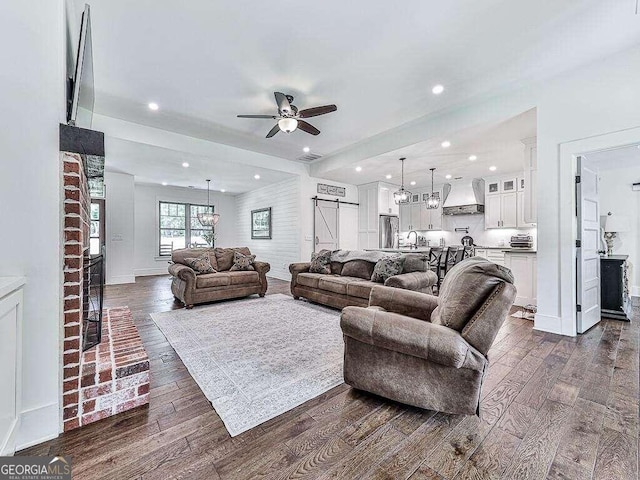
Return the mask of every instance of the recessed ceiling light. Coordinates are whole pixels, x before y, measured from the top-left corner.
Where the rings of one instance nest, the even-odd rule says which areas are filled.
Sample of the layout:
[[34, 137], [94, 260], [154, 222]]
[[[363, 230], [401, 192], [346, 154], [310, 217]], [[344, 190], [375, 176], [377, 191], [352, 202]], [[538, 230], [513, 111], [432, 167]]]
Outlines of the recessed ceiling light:
[[303, 148], [303, 152], [308, 153], [310, 151], [310, 147], [306, 146]]
[[469, 158], [470, 161], [474, 161], [477, 160], [477, 156], [475, 155], [470, 155]]
[[159, 109], [159, 105], [157, 103], [153, 102], [152, 102], [148, 104], [148, 108], [151, 110], [156, 111]]
[[254, 177], [254, 179], [259, 180], [261, 178], [259, 174], [255, 174]]
[[221, 191], [220, 189], [221, 193], [225, 193], [226, 191], [226, 189], [221, 189]]
[[443, 85], [437, 84], [439, 85], [435, 85], [432, 89], [432, 93], [436, 95], [437, 95], [441, 94], [444, 90], [444, 89]]
[[392, 177], [392, 175], [391, 174], [387, 174], [385, 178], [387, 179], [391, 179]]
[[452, 175], [448, 174], [446, 175], [445, 176], [446, 179], [451, 179], [452, 177]]
[[494, 171], [498, 168], [495, 166], [490, 166], [489, 169], [490, 171]]
[[182, 165], [184, 168], [188, 168], [189, 167], [189, 163], [187, 162], [183, 162]]
[[451, 142], [449, 141], [443, 141], [441, 144], [442, 148], [449, 148], [451, 146]]
[[416, 185], [416, 181], [411, 181], [410, 184], [411, 185], [413, 186]]
[[356, 166], [358, 167], [355, 167], [356, 172], [360, 172], [362, 171], [362, 167], [360, 166]]
[[162, 182], [163, 187], [164, 186], [167, 186], [169, 184], [166, 182]]

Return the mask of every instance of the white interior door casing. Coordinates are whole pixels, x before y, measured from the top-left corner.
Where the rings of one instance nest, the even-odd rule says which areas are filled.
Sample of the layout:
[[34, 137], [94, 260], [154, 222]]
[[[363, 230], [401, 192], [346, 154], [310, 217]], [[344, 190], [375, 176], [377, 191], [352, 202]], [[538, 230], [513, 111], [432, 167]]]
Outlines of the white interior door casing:
[[323, 249], [332, 250], [338, 249], [339, 243], [339, 210], [337, 204], [322, 202], [316, 202], [315, 208], [315, 237], [314, 241], [315, 245], [314, 251], [318, 252]]
[[600, 258], [599, 251], [600, 228], [599, 197], [598, 175], [596, 170], [585, 165], [584, 157], [578, 157], [577, 169], [579, 181], [576, 181], [576, 196], [578, 229], [577, 260], [577, 329], [578, 333], [583, 333], [601, 321], [600, 292]]

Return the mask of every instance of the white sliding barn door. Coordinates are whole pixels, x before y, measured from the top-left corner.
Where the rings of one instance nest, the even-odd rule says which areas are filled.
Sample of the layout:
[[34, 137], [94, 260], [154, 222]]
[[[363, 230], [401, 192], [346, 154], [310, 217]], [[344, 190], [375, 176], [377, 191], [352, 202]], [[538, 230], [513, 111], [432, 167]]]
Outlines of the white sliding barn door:
[[578, 157], [576, 187], [577, 221], [578, 230], [577, 257], [577, 283], [576, 287], [577, 295], [577, 333], [583, 333], [601, 321], [600, 291], [600, 257], [599, 253], [600, 237], [599, 191], [597, 171], [585, 165], [584, 157]]
[[337, 203], [316, 201], [314, 207], [314, 252], [318, 252], [324, 249], [333, 251], [338, 249], [339, 241], [339, 207]]

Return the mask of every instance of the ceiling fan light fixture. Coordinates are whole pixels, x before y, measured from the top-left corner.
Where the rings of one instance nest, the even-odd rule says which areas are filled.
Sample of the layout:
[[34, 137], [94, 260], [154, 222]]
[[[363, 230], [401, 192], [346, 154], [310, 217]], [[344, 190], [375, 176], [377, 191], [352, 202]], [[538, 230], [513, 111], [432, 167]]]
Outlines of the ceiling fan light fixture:
[[278, 121], [278, 125], [280, 129], [286, 133], [290, 133], [297, 129], [298, 125], [298, 121], [294, 118], [292, 118], [286, 117], [288, 118], [283, 118]]

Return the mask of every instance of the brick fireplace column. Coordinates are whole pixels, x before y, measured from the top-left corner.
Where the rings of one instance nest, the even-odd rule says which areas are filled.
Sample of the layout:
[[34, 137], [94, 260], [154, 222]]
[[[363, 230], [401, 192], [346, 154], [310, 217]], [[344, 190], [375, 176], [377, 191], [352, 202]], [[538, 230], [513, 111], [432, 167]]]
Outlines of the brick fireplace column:
[[76, 153], [60, 152], [63, 174], [64, 202], [64, 331], [63, 358], [63, 413], [64, 431], [80, 427], [79, 414], [82, 340], [82, 328], [83, 310], [88, 308], [87, 299], [83, 297], [83, 286], [87, 279], [83, 272], [83, 263], [89, 247], [89, 229], [90, 201], [88, 183], [85, 174], [81, 155]]
[[149, 360], [141, 339], [127, 307], [105, 310], [102, 319], [102, 341], [83, 353], [83, 325], [90, 308], [88, 288], [90, 280], [85, 261], [89, 257], [90, 215], [91, 200], [88, 174], [92, 181], [102, 178], [104, 158], [104, 135], [100, 132], [60, 125], [60, 158], [63, 178], [64, 210], [64, 303], [63, 378], [63, 429], [67, 431], [149, 403]]

